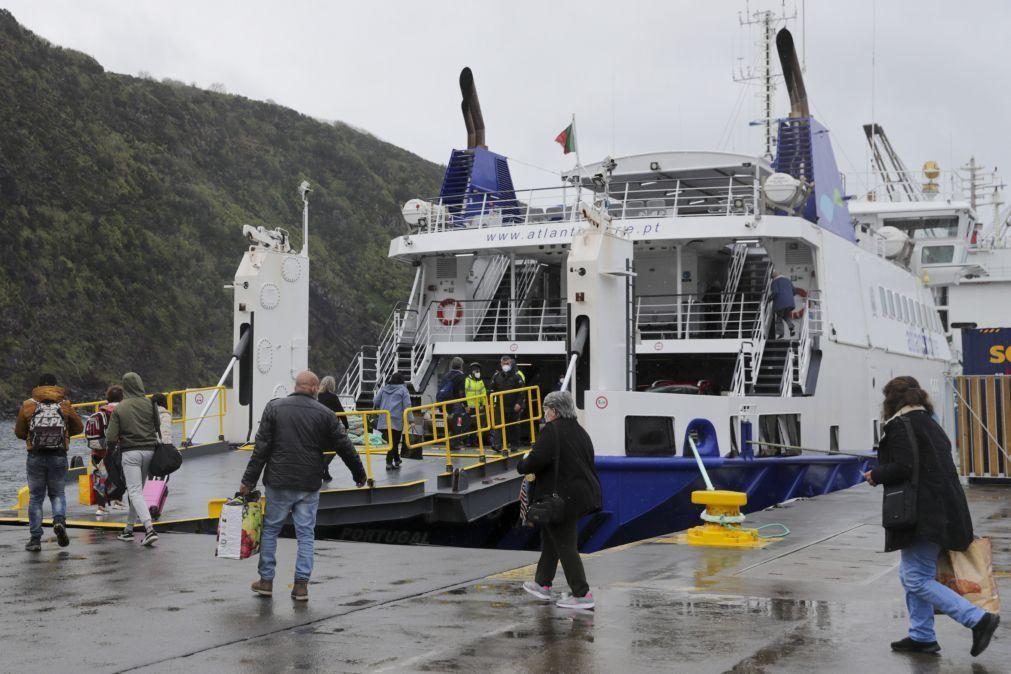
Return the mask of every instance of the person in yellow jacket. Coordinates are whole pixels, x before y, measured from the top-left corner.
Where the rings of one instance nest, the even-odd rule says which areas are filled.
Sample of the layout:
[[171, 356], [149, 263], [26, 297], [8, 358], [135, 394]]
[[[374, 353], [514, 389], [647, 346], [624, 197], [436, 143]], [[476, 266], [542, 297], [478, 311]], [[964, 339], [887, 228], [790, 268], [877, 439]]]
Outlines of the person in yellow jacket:
[[[468, 399], [467, 403], [468, 421], [468, 431], [472, 432], [477, 430], [482, 425], [480, 415], [484, 415], [487, 402], [487, 389], [482, 376], [482, 369], [480, 363], [474, 362], [468, 366], [468, 375], [465, 380], [465, 395]], [[468, 444], [475, 446], [479, 445], [476, 434], [467, 437]]]

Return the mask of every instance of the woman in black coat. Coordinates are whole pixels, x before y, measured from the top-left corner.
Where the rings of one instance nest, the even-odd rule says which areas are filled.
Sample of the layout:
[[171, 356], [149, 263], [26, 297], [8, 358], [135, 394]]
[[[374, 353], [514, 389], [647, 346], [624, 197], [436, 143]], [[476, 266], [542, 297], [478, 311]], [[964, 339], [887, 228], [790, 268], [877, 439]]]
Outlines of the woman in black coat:
[[572, 595], [556, 602], [557, 606], [564, 608], [592, 609], [594, 605], [577, 546], [577, 526], [580, 516], [599, 510], [601, 506], [601, 488], [594, 464], [594, 453], [591, 438], [577, 422], [572, 395], [565, 391], [556, 391], [547, 395], [543, 402], [545, 425], [532, 450], [518, 465], [518, 473], [534, 475], [530, 503], [549, 498], [555, 492], [564, 500], [564, 514], [561, 521], [544, 526], [541, 530], [542, 549], [534, 580], [525, 582], [522, 587], [532, 595], [547, 601], [552, 601], [551, 588], [560, 559]]
[[[345, 411], [339, 398], [336, 393], [336, 383], [333, 376], [326, 376], [321, 380], [320, 389], [317, 395], [317, 400], [333, 412], [341, 414]], [[329, 466], [336, 454], [331, 454], [325, 459], [324, 481], [328, 482], [332, 481], [332, 476], [329, 471]], [[339, 420], [345, 428], [345, 431], [349, 431], [349, 423], [346, 416], [340, 416]]]
[[[915, 523], [907, 527], [885, 529], [885, 551], [901, 550], [900, 579], [905, 590], [910, 622], [909, 636], [890, 645], [896, 651], [935, 653], [940, 650], [934, 631], [934, 609], [940, 610], [973, 631], [972, 655], [976, 656], [986, 648], [999, 621], [999, 615], [987, 613], [936, 580], [936, 561], [941, 550], [965, 551], [974, 539], [970, 514], [952, 457], [951, 445], [945, 432], [932, 418], [933, 408], [927, 394], [911, 376], [893, 378], [884, 388], [885, 399], [883, 404], [884, 434], [880, 442], [878, 467], [865, 473], [865, 478], [873, 487], [879, 484], [887, 486], [914, 482], [917, 498]], [[914, 454], [919, 468], [914, 470]]]

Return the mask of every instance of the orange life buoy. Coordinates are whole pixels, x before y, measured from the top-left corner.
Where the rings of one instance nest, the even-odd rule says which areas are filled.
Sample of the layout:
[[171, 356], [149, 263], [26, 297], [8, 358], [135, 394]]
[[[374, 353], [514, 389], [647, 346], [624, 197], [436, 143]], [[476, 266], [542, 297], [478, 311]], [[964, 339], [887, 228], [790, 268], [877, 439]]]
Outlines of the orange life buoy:
[[[445, 326], [451, 326], [459, 323], [463, 315], [463, 304], [452, 298], [446, 298], [439, 303], [437, 313], [438, 320]], [[455, 308], [450, 316], [446, 310], [446, 308], [452, 305]]]
[[[806, 300], [800, 310], [794, 310], [791, 315], [793, 319], [800, 319], [803, 317], [806, 306]], [[805, 300], [808, 296], [808, 292], [802, 288], [795, 288], [795, 296], [798, 296]]]

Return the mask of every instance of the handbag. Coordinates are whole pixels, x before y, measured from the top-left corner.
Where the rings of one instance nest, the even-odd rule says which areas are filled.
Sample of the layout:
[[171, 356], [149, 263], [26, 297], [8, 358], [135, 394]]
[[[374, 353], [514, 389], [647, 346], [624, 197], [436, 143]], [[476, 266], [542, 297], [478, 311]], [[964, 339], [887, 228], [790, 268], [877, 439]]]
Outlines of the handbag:
[[965, 552], [944, 550], [939, 553], [937, 563], [936, 580], [987, 612], [1000, 613], [1000, 599], [992, 565], [992, 545], [990, 537], [975, 538]]
[[917, 522], [917, 494], [919, 479], [919, 446], [911, 422], [903, 416], [898, 418], [902, 423], [910, 440], [913, 459], [913, 474], [909, 480], [896, 484], [884, 487], [884, 492], [882, 510], [882, 526], [886, 529], [907, 529], [915, 526]]
[[556, 441], [553, 475], [554, 481], [551, 495], [547, 497], [542, 497], [530, 503], [526, 515], [526, 521], [542, 526], [556, 523], [564, 519], [566, 505], [564, 499], [557, 494], [558, 472], [558, 467], [560, 456], [560, 441]]
[[149, 477], [166, 477], [177, 470], [182, 465], [182, 456], [178, 449], [173, 444], [161, 442], [160, 421], [156, 403], [152, 400], [152, 413], [154, 418], [157, 440], [149, 468]]

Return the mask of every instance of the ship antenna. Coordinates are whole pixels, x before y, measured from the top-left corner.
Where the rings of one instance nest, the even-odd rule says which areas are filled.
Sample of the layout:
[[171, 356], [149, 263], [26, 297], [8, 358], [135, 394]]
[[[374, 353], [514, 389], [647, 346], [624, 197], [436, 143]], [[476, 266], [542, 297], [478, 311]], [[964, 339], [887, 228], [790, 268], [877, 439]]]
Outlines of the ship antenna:
[[303, 244], [300, 255], [304, 257], [308, 257], [308, 223], [309, 203], [308, 194], [312, 191], [308, 181], [302, 181], [298, 189], [300, 195], [303, 201]]

